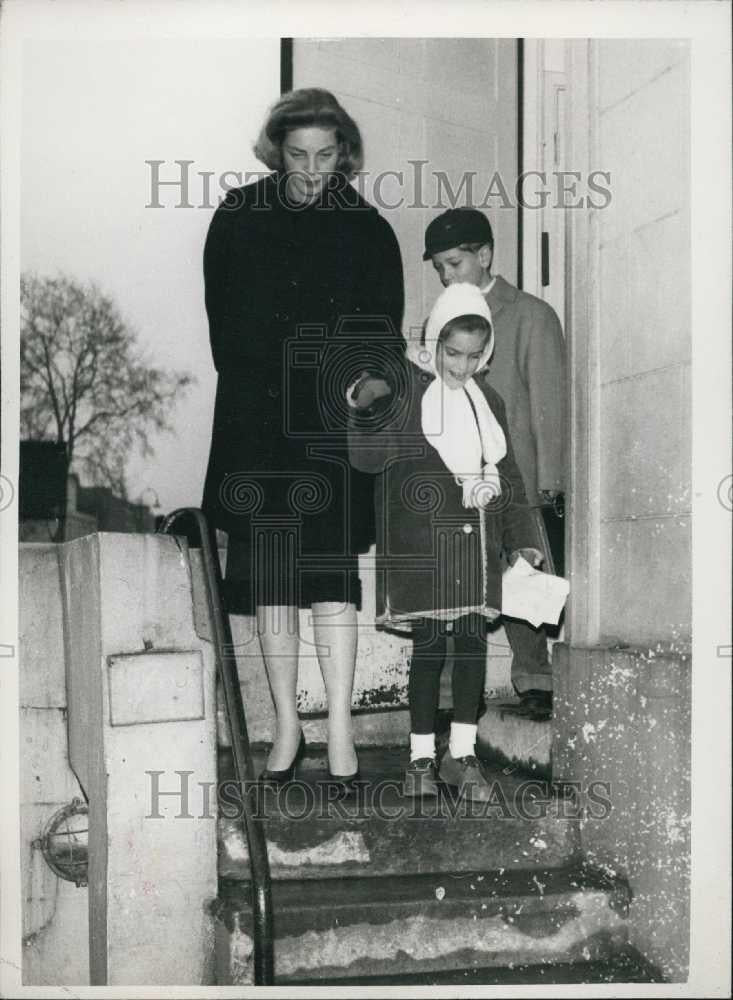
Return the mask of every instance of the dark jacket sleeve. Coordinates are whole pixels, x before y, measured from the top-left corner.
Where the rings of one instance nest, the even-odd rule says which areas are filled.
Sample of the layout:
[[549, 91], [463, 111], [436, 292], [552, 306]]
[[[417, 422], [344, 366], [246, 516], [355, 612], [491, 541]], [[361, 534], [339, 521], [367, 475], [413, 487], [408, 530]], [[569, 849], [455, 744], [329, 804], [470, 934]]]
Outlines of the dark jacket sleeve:
[[348, 448], [350, 464], [356, 469], [362, 472], [376, 474], [383, 472], [388, 462], [396, 456], [399, 451], [391, 428], [386, 427], [376, 431], [369, 429], [366, 418], [357, 418], [351, 417], [349, 421], [348, 434]]
[[502, 486], [502, 495], [493, 503], [501, 509], [502, 523], [502, 541], [505, 549], [509, 554], [519, 548], [530, 547], [541, 549], [541, 543], [527, 499], [522, 477], [516, 462], [507, 423], [503, 400], [494, 390], [485, 390], [491, 409], [501, 426], [505, 436], [507, 447], [507, 454], [497, 464]]
[[360, 278], [360, 289], [358, 295], [358, 310], [363, 316], [386, 317], [390, 320], [389, 333], [402, 344], [401, 334], [404, 306], [404, 287], [403, 270], [400, 250], [392, 226], [378, 214], [374, 220], [372, 232], [365, 248], [364, 265]]
[[350, 463], [359, 471], [375, 474], [383, 472], [387, 465], [405, 453], [405, 449], [418, 447], [418, 451], [423, 447], [404, 431], [408, 411], [413, 402], [413, 389], [404, 355], [400, 359], [396, 368], [395, 389], [392, 396], [380, 398], [367, 410], [351, 410], [348, 424], [348, 447]]
[[369, 370], [387, 377], [391, 383], [395, 370], [401, 366], [404, 350], [404, 341], [401, 333], [404, 307], [404, 284], [401, 254], [394, 232], [386, 220], [374, 212], [368, 232], [361, 248], [360, 258], [362, 263], [355, 293], [355, 308], [360, 317], [359, 326], [371, 362], [367, 365]]
[[[206, 308], [209, 324], [209, 336], [215, 368], [220, 373], [244, 366], [249, 370], [251, 363], [251, 345], [240, 333], [242, 329], [257, 329], [262, 308], [263, 290], [268, 288], [268, 274], [257, 275], [255, 267], [245, 265], [241, 257], [234, 254], [235, 240], [240, 248], [244, 245], [248, 256], [257, 261], [256, 241], [260, 238], [253, 233], [248, 240], [247, 234], [251, 217], [251, 196], [246, 188], [231, 189], [212, 217], [204, 247], [203, 264]], [[234, 260], [238, 261], [237, 290], [231, 288], [231, 278]], [[252, 285], [253, 294], [247, 294], [240, 284], [245, 280]]]
[[210, 341], [215, 368], [220, 372], [225, 362], [226, 346], [224, 342], [226, 325], [228, 260], [232, 236], [232, 213], [221, 205], [215, 212], [210, 224], [204, 248], [204, 270], [205, 304], [208, 318]]

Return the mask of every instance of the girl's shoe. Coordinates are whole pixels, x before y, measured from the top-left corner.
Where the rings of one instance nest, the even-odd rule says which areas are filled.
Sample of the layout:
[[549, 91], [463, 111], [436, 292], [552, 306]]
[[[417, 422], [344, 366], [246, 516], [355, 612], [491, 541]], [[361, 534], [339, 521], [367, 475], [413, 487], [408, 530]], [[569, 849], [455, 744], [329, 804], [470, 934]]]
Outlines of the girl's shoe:
[[435, 796], [439, 794], [437, 770], [434, 759], [426, 757], [411, 761], [406, 769], [403, 784], [403, 795], [410, 797]]
[[488, 781], [483, 773], [478, 759], [473, 755], [457, 758], [453, 758], [448, 748], [441, 761], [439, 772], [439, 778], [446, 784], [456, 787], [461, 791], [465, 790], [466, 797], [474, 800], [487, 801], [491, 800], [493, 792], [492, 784]]
[[271, 770], [265, 769], [261, 774], [259, 780], [262, 783], [267, 783], [279, 785], [284, 785], [294, 779], [297, 766], [304, 756], [306, 749], [306, 743], [304, 735], [301, 729], [300, 739], [299, 744], [292, 762], [288, 768], [281, 770]]

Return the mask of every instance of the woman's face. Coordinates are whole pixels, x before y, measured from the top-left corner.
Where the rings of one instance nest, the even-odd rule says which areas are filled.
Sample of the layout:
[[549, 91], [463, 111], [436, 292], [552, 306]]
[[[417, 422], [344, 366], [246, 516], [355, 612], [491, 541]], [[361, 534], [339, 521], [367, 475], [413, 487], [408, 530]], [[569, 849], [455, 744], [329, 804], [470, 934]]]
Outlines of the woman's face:
[[288, 194], [296, 203], [308, 203], [316, 199], [330, 174], [335, 171], [339, 155], [339, 147], [335, 130], [311, 126], [287, 131], [282, 147], [282, 157], [285, 171], [289, 176]]
[[440, 339], [437, 346], [435, 366], [438, 373], [449, 389], [461, 389], [472, 377], [476, 371], [486, 345], [488, 333], [472, 332], [456, 329], [448, 337]]

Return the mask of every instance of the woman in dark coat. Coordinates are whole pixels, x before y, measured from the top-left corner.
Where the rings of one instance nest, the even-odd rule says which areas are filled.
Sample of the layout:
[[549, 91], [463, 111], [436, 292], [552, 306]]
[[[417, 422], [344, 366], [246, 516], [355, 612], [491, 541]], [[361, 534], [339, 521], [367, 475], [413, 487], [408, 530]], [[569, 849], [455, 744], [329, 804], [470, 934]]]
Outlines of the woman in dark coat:
[[204, 253], [205, 294], [213, 359], [219, 376], [203, 507], [212, 524], [229, 533], [225, 593], [229, 612], [255, 615], [277, 716], [277, 730], [265, 774], [274, 781], [290, 778], [304, 743], [296, 706], [299, 608], [312, 608], [316, 645], [329, 705], [329, 764], [332, 774], [348, 778], [357, 772], [350, 712], [356, 649], [356, 611], [361, 599], [357, 557], [373, 540], [372, 478], [350, 469], [346, 445], [347, 391], [363, 371], [400, 354], [403, 284], [400, 251], [390, 225], [347, 183], [362, 166], [362, 145], [358, 127], [329, 92], [312, 88], [285, 94], [272, 108], [254, 150], [274, 172], [230, 193], [212, 218]]

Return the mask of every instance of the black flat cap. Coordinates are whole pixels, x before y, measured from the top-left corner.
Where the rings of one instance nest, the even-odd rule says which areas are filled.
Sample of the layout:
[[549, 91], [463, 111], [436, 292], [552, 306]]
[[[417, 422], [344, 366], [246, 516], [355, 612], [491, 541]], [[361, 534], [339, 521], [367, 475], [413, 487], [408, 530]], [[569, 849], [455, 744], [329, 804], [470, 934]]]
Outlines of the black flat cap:
[[493, 248], [493, 232], [489, 221], [483, 213], [476, 209], [463, 207], [448, 210], [430, 222], [425, 233], [425, 250], [423, 256], [424, 261], [429, 260], [433, 255], [458, 246], [464, 243], [473, 243], [490, 244]]

